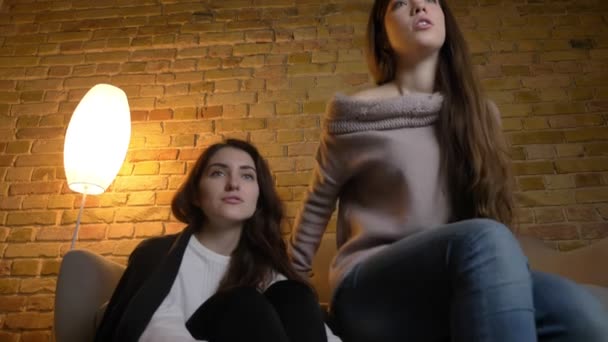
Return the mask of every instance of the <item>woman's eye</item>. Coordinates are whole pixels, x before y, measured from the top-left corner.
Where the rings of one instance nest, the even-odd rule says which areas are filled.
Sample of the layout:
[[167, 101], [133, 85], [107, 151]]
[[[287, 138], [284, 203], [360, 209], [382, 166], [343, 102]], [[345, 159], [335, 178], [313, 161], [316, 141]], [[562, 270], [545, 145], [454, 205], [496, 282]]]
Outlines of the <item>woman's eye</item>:
[[210, 176], [215, 177], [222, 176], [223, 174], [223, 172], [219, 170], [215, 170], [210, 173]]
[[242, 177], [247, 180], [255, 180], [255, 176], [251, 174], [244, 174]]
[[407, 5], [407, 2], [405, 1], [395, 1], [393, 5], [392, 9], [395, 10], [399, 8], [404, 5]]

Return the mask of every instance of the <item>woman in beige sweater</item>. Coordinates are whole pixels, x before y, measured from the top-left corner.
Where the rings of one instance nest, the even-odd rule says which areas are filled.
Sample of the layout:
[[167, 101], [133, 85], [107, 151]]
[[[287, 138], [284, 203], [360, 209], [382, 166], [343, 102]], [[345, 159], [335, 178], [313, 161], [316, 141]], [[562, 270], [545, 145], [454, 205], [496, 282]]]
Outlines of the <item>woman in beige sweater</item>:
[[378, 86], [351, 96], [339, 94], [329, 104], [325, 127], [317, 155], [313, 181], [295, 225], [289, 251], [296, 269], [307, 273], [328, 221], [338, 201], [337, 234], [338, 253], [331, 265], [330, 284], [333, 291], [331, 310], [344, 341], [465, 341], [518, 342], [537, 341], [608, 341], [606, 312], [588, 293], [565, 279], [528, 270], [526, 259], [508, 227], [512, 219], [512, 191], [510, 187], [509, 164], [500, 129], [498, 108], [484, 98], [478, 81], [474, 74], [466, 43], [445, 0], [375, 0], [368, 25], [368, 57], [370, 69]]

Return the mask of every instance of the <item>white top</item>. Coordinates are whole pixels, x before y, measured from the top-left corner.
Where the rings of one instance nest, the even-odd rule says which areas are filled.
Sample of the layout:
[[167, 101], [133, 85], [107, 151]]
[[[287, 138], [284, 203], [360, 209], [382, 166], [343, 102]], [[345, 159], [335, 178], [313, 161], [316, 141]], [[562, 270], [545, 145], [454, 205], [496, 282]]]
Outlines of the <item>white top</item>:
[[[208, 299], [216, 292], [220, 282], [229, 266], [230, 257], [219, 254], [205, 247], [192, 235], [184, 254], [178, 273], [170, 291], [154, 314], [140, 338], [139, 342], [184, 342], [203, 341], [194, 339], [186, 328], [185, 323], [198, 307]], [[337, 342], [342, 341], [332, 333], [326, 325], [325, 327], [329, 342]], [[284, 275], [278, 274], [271, 283], [286, 279]]]

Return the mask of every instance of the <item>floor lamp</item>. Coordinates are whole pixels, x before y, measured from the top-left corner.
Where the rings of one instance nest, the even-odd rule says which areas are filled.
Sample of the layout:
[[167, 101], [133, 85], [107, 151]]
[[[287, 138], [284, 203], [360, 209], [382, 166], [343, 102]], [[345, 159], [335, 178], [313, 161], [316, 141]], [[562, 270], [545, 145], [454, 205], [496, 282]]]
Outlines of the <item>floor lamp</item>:
[[95, 195], [103, 193], [115, 178], [124, 161], [129, 144], [131, 129], [130, 111], [126, 94], [120, 88], [106, 84], [97, 84], [88, 91], [77, 106], [70, 120], [66, 133], [64, 145], [64, 166], [68, 187], [73, 191], [83, 194], [73, 235], [70, 249], [73, 249], [76, 242], [86, 195]]

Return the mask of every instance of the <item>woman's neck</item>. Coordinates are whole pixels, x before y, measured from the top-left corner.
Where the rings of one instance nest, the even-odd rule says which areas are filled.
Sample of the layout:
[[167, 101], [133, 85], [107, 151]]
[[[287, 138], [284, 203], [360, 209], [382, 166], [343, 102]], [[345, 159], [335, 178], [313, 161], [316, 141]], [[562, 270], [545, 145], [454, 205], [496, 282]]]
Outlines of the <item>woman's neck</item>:
[[242, 230], [242, 225], [220, 225], [209, 223], [203, 225], [199, 231], [195, 234], [200, 243], [209, 249], [219, 254], [223, 255], [230, 256], [237, 246], [241, 236]]
[[438, 59], [438, 52], [420, 61], [414, 63], [410, 63], [405, 60], [398, 64], [395, 79], [395, 83], [400, 93], [403, 94], [410, 92], [416, 92], [431, 93], [435, 91], [435, 80], [437, 71]]

